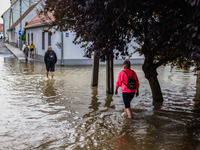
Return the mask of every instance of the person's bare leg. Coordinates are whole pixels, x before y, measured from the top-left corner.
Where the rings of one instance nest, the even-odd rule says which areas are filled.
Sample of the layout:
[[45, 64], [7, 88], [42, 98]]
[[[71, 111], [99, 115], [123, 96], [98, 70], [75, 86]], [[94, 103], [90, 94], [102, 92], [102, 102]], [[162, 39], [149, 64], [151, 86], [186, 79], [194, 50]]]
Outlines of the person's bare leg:
[[132, 113], [130, 108], [125, 108], [125, 112], [127, 113], [128, 117], [128, 118], [132, 118]]
[[48, 79], [48, 71], [46, 71], [46, 76]]
[[53, 79], [54, 76], [54, 72], [51, 72], [51, 78]]

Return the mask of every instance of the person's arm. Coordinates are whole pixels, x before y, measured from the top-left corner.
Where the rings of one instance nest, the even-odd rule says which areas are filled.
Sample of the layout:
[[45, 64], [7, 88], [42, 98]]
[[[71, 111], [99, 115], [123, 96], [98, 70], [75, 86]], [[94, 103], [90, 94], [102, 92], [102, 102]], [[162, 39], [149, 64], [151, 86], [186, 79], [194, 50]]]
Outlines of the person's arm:
[[121, 71], [118, 76], [118, 78], [116, 84], [115, 92], [116, 96], [118, 93], [118, 88], [122, 85], [122, 81], [121, 77], [122, 79], [121, 75]]
[[136, 82], [137, 84], [136, 97], [140, 96], [139, 95], [139, 81], [136, 73]]
[[140, 96], [139, 95], [139, 87], [136, 91], [136, 97]]
[[116, 96], [118, 93], [118, 88], [120, 88], [116, 86], [115, 91]]
[[44, 61], [46, 64], [47, 60], [47, 53], [46, 51], [44, 58]]
[[54, 51], [55, 59], [55, 64], [57, 61], [57, 56], [55, 52]]

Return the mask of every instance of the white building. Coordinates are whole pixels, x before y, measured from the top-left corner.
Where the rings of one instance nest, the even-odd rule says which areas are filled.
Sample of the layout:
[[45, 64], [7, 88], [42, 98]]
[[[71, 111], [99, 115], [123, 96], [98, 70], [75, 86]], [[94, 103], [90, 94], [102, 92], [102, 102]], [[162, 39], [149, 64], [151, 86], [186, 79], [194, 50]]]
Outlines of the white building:
[[[75, 39], [75, 34], [71, 32], [61, 32], [53, 30], [46, 32], [44, 32], [44, 26], [50, 22], [54, 21], [54, 16], [50, 13], [48, 13], [48, 17], [44, 17], [44, 15], [38, 15], [25, 27], [26, 31], [26, 39], [29, 44], [32, 40], [36, 48], [35, 54], [36, 52], [36, 57], [43, 60], [45, 52], [47, 51], [48, 46], [52, 46], [53, 50], [57, 53], [58, 60], [57, 64], [62, 65], [89, 65], [93, 63], [93, 59], [91, 59], [83, 57], [84, 55], [84, 49], [79, 47], [82, 45], [76, 45], [73, 43], [74, 37]], [[142, 64], [144, 59], [140, 56], [137, 54], [135, 54], [131, 57], [135, 59], [134, 60], [133, 63], [138, 64]], [[119, 59], [114, 61], [115, 64], [122, 64], [123, 60]], [[131, 50], [131, 45], [130, 48]], [[133, 47], [132, 50], [133, 52]]]
[[[9, 32], [8, 30], [20, 17], [20, 0], [16, 0], [15, 2], [14, 0], [12, 4], [1, 16], [3, 20], [4, 26], [4, 36], [5, 40], [8, 40], [8, 32]], [[21, 8], [22, 12], [21, 14], [24, 14], [27, 9], [34, 4], [34, 2], [40, 1], [38, 0], [21, 0], [22, 4], [21, 2]]]
[[[19, 40], [20, 42], [19, 38], [20, 24], [21, 22], [22, 29], [24, 28], [26, 24], [27, 24], [39, 13], [42, 8], [42, 4], [41, 2], [37, 2], [34, 4], [29, 8], [27, 10], [12, 26], [8, 29], [9, 44], [13, 45], [14, 46], [19, 47]], [[24, 33], [24, 30], [23, 31]]]

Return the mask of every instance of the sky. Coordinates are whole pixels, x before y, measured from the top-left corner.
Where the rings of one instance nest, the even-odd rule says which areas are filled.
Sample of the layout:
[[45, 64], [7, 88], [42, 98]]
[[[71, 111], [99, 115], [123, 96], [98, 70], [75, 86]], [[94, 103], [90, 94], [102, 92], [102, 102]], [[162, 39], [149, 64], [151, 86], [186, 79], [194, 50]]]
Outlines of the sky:
[[[0, 0], [0, 16], [10, 7], [10, 0]], [[0, 23], [3, 23], [3, 19], [0, 17]]]

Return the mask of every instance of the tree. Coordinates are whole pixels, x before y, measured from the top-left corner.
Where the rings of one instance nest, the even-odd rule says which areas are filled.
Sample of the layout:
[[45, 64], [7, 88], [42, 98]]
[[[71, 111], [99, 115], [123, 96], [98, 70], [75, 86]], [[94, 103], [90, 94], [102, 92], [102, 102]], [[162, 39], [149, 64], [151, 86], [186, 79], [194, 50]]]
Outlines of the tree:
[[163, 0], [136, 0], [132, 1], [128, 0], [101, 0], [97, 1], [93, 0], [80, 0], [76, 1], [72, 0], [55, 1], [51, 0], [46, 0], [46, 6], [45, 10], [46, 12], [50, 11], [54, 13], [55, 21], [50, 25], [55, 27], [59, 30], [71, 30], [76, 33], [76, 37], [74, 43], [78, 44], [83, 43], [82, 47], [85, 47], [85, 57], [91, 57], [94, 50], [102, 61], [112, 59], [114, 55], [117, 59], [120, 55], [125, 56], [129, 54], [127, 46], [133, 39], [142, 46], [136, 50], [145, 56], [145, 60], [142, 68], [149, 83], [152, 91], [153, 100], [158, 101], [163, 100], [161, 89], [157, 77], [158, 74], [156, 70], [159, 66], [175, 61], [181, 57], [187, 59], [198, 59], [200, 46], [198, 45], [200, 37], [199, 31], [200, 27], [200, 16], [199, 1], [193, 0], [178, 1], [172, 0], [167, 1]]

